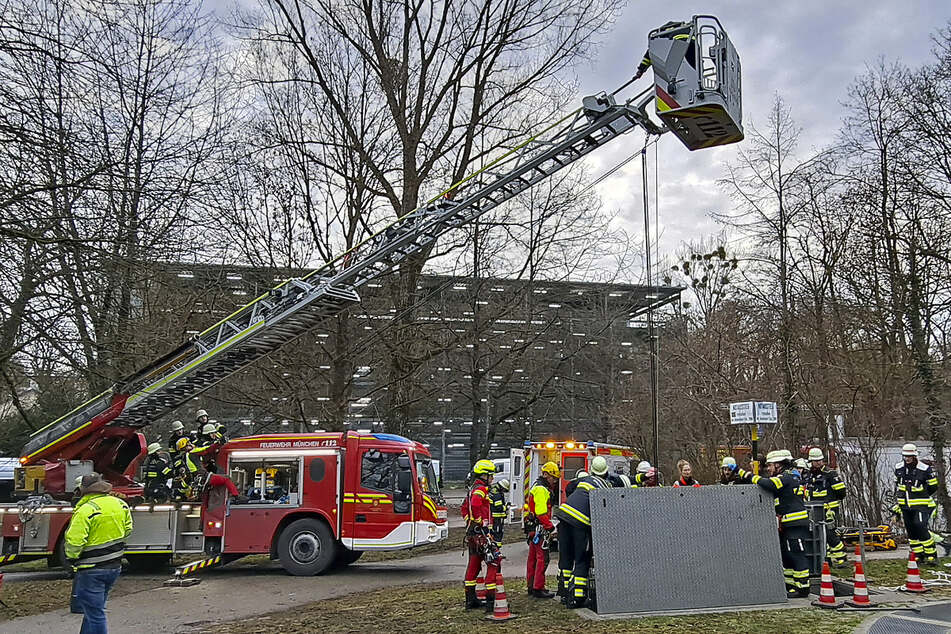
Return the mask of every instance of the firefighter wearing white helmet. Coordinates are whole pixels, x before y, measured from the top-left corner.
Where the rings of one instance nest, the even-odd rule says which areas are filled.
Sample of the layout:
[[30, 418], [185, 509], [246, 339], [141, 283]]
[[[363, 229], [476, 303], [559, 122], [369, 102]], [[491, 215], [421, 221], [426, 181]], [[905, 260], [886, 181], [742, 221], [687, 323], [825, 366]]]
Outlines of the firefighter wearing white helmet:
[[825, 516], [825, 526], [827, 549], [827, 556], [833, 566], [847, 566], [845, 546], [841, 539], [837, 534], [836, 527], [840, 505], [846, 494], [846, 487], [838, 472], [828, 467], [825, 463], [825, 457], [821, 449], [813, 446], [808, 453], [809, 469], [803, 471], [803, 484], [806, 499], [823, 504]]
[[209, 420], [209, 416], [206, 410], [200, 408], [196, 413], [196, 422], [200, 425], [206, 425]]
[[918, 448], [912, 443], [906, 443], [902, 448], [902, 462], [897, 463], [895, 469], [897, 503], [891, 511], [900, 515], [904, 523], [909, 540], [909, 546], [920, 562], [930, 565], [937, 563], [937, 553], [934, 538], [929, 529], [930, 520], [936, 506], [933, 496], [938, 486], [938, 480], [931, 466], [918, 460]]
[[735, 459], [731, 456], [727, 456], [722, 459], [720, 467], [720, 476], [719, 483], [722, 485], [732, 485], [736, 484], [736, 470], [737, 464]]
[[798, 473], [793, 467], [792, 454], [786, 450], [776, 450], [768, 453], [766, 459], [767, 477], [756, 475], [737, 468], [737, 476], [742, 481], [755, 484], [775, 497], [775, 508], [779, 523], [779, 533], [784, 576], [788, 597], [807, 597], [809, 593], [809, 562], [804, 548], [809, 536], [809, 522], [807, 512], [801, 494], [801, 481]]
[[169, 437], [167, 444], [173, 463], [178, 457], [178, 450], [177, 448], [179, 439], [184, 438], [188, 438], [188, 434], [185, 430], [183, 423], [179, 420], [175, 420], [171, 425], [171, 434]]
[[169, 486], [169, 482], [173, 476], [171, 461], [165, 453], [161, 451], [161, 443], [151, 443], [147, 449], [148, 455], [142, 469], [144, 484], [144, 494], [147, 501], [154, 503], [165, 503], [171, 496], [171, 490]]
[[203, 426], [194, 447], [190, 453], [199, 461], [207, 466], [215, 462], [218, 451], [223, 443], [220, 440], [215, 423], [206, 422]]
[[646, 460], [640, 462], [637, 466], [637, 472], [634, 478], [634, 486], [639, 487], [651, 487], [659, 485], [659, 479], [657, 470]]
[[607, 478], [608, 464], [603, 456], [596, 456], [591, 463], [591, 474], [579, 480], [574, 490], [558, 508], [556, 515], [560, 521], [558, 527], [559, 561], [559, 592], [568, 608], [579, 608], [585, 605], [588, 595], [588, 578], [590, 567], [591, 522], [590, 517], [590, 492], [595, 489], [612, 487]]
[[506, 495], [510, 490], [510, 480], [502, 478], [490, 486], [488, 499], [490, 504], [492, 519], [492, 524], [491, 535], [500, 547], [501, 546], [504, 530], [505, 521], [508, 515], [509, 505], [506, 500]]

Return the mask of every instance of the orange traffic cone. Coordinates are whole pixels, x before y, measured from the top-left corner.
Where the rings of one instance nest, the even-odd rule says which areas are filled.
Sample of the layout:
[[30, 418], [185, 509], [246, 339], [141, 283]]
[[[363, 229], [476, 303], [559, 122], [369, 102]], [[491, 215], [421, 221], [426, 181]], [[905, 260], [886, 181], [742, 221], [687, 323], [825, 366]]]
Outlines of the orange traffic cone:
[[871, 607], [871, 603], [869, 597], [867, 584], [861, 559], [860, 548], [856, 546], [853, 596], [852, 600], [846, 603], [853, 607], [860, 608]]
[[915, 553], [912, 550], [909, 555], [907, 570], [906, 584], [898, 590], [905, 592], [918, 593], [923, 593], [929, 590], [923, 586], [920, 576]]
[[486, 599], [486, 589], [483, 576], [478, 576], [476, 584], [476, 598], [483, 601]]
[[819, 600], [811, 602], [813, 606], [824, 608], [836, 608], [840, 606], [836, 601], [834, 591], [834, 587], [832, 581], [830, 568], [828, 562], [823, 562]]
[[497, 576], [497, 583], [493, 614], [485, 616], [486, 619], [492, 621], [507, 621], [516, 618], [509, 610], [504, 585], [504, 581], [500, 572]]

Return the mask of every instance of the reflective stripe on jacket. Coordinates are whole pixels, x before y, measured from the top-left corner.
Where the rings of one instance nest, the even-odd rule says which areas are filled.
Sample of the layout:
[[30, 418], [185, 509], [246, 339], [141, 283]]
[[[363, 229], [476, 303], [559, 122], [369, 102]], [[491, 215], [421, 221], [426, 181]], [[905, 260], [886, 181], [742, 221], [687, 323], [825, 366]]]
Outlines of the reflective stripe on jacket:
[[125, 502], [109, 494], [98, 493], [83, 496], [74, 509], [64, 540], [66, 558], [73, 561], [76, 568], [89, 568], [120, 559], [125, 549], [125, 539], [131, 534], [133, 527], [131, 512]]
[[775, 511], [782, 526], [808, 526], [808, 516], [803, 499], [803, 490], [798, 472], [792, 469], [788, 469], [777, 476], [767, 477], [752, 474], [740, 468], [737, 476], [742, 480], [753, 483], [774, 496]]
[[913, 465], [907, 465], [903, 462], [896, 465], [895, 473], [896, 479], [896, 491], [899, 507], [923, 507], [934, 508], [936, 504], [931, 496], [937, 491], [938, 481], [930, 465], [919, 461]]
[[823, 502], [825, 510], [840, 508], [840, 501], [846, 496], [846, 486], [836, 471], [825, 466], [818, 472], [811, 471], [804, 481], [808, 499], [819, 502]]
[[578, 481], [576, 487], [566, 501], [560, 505], [556, 514], [558, 518], [576, 526], [590, 526], [590, 492], [597, 488], [611, 488], [611, 484], [604, 478], [594, 475], [590, 475]]

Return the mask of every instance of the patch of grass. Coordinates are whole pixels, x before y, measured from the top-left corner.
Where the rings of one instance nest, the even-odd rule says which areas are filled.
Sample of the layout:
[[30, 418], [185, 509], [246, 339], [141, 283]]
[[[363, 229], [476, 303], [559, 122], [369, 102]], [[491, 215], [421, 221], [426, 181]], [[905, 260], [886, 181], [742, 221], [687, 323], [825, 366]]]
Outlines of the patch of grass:
[[[7, 607], [0, 606], [0, 622], [18, 617], [29, 616], [63, 608], [68, 608], [72, 585], [72, 579], [58, 579], [41, 581], [11, 582], [3, 584], [1, 598]], [[167, 575], [162, 577], [122, 574], [110, 593], [110, 597], [125, 595], [160, 587]]]
[[766, 631], [794, 634], [843, 634], [852, 632], [864, 618], [864, 614], [828, 612], [810, 608], [808, 612], [791, 609], [608, 621], [586, 621], [554, 600], [544, 601], [527, 598], [525, 580], [513, 580], [506, 584], [510, 610], [520, 618], [504, 623], [486, 623], [482, 610], [464, 611], [461, 583], [421, 585], [356, 594], [333, 600], [319, 602], [259, 618], [224, 624], [205, 630], [206, 634], [270, 634], [274, 632], [294, 633], [319, 631], [323, 633], [366, 632], [469, 632], [489, 627], [494, 631], [562, 633], [583, 631], [589, 633], [649, 632], [653, 634], [680, 634], [684, 632], [703, 632], [707, 634]]
[[0, 572], [30, 572], [50, 570], [48, 566], [46, 557], [44, 557], [32, 560], [7, 565], [0, 568]]
[[[892, 587], [902, 585], [906, 582], [907, 564], [907, 559], [882, 559], [878, 560], [869, 560], [865, 572], [870, 584], [879, 586]], [[942, 564], [951, 562], [951, 558], [941, 558], [937, 567], [928, 567], [919, 565], [921, 577], [926, 580], [933, 577], [929, 574], [929, 570], [951, 572], [951, 570]], [[951, 587], [943, 587], [939, 586], [934, 588], [934, 592], [951, 594]], [[843, 578], [851, 578], [851, 572], [847, 570], [840, 573]]]

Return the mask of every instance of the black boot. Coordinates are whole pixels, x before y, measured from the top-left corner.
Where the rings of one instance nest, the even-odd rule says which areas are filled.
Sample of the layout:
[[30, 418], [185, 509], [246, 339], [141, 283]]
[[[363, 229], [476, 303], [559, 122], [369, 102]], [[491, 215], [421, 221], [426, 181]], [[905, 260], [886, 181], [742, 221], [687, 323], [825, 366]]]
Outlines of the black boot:
[[548, 599], [552, 598], [556, 595], [544, 588], [541, 589], [536, 589], [531, 591], [531, 596], [535, 598], [544, 599]]
[[474, 587], [470, 586], [466, 586], [465, 591], [465, 610], [482, 608], [484, 603], [476, 597], [476, 591]]
[[485, 613], [492, 614], [494, 610], [495, 597], [496, 595], [495, 591], [487, 591], [486, 596], [484, 603]]
[[582, 596], [573, 596], [568, 599], [568, 602], [565, 606], [569, 609], [577, 609], [585, 607], [587, 601], [587, 597], [583, 594]]

